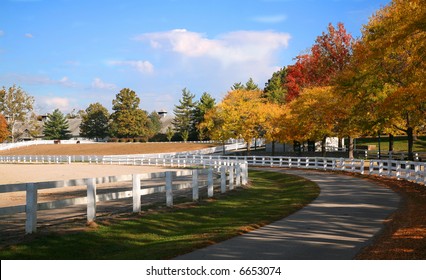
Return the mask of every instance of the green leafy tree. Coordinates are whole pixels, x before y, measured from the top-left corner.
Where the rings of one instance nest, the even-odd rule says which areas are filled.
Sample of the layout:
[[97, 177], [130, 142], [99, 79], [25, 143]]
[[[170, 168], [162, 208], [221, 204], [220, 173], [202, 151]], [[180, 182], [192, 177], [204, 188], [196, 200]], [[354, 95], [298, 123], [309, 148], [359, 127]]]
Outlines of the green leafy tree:
[[102, 139], [108, 136], [109, 114], [107, 109], [99, 103], [93, 103], [95, 104], [90, 104], [88, 108], [86, 109], [84, 113], [81, 113], [82, 118], [82, 122], [80, 126], [80, 132], [81, 136], [97, 140]]
[[168, 141], [171, 142], [172, 139], [175, 133], [171, 126], [169, 126], [168, 128], [167, 126], [166, 136]]
[[14, 142], [16, 137], [16, 126], [17, 122], [25, 122], [30, 113], [33, 109], [34, 99], [33, 97], [28, 95], [25, 91], [15, 85], [6, 89], [4, 86], [0, 91], [0, 112], [6, 117], [9, 128], [11, 132], [12, 142]]
[[175, 105], [174, 113], [175, 117], [172, 123], [175, 128], [175, 130], [184, 140], [184, 136], [188, 133], [188, 137], [195, 138], [196, 133], [195, 124], [196, 121], [195, 116], [195, 109], [198, 104], [194, 101], [195, 95], [191, 94], [191, 92], [185, 88], [182, 91], [182, 97], [179, 101], [179, 105]]
[[205, 129], [200, 129], [199, 124], [203, 122], [205, 114], [215, 106], [215, 100], [211, 95], [206, 92], [204, 92], [196, 106], [195, 111], [195, 124], [197, 128], [198, 135], [198, 139], [201, 141], [207, 136], [206, 131]]
[[113, 112], [111, 116], [112, 121], [110, 125], [110, 129], [111, 135], [121, 138], [130, 138], [139, 137], [143, 138], [147, 140], [148, 136], [148, 117], [145, 111], [144, 111], [139, 108], [140, 100], [134, 91], [127, 88], [123, 88], [116, 96], [116, 99], [112, 100], [113, 108], [112, 106]]
[[149, 138], [151, 138], [153, 137], [160, 132], [162, 125], [162, 124], [160, 120], [160, 115], [155, 111], [154, 111], [148, 115], [148, 130]]
[[44, 125], [44, 131], [45, 139], [52, 140], [63, 140], [70, 139], [71, 137], [69, 129], [69, 124], [63, 113], [58, 109], [55, 109], [52, 114], [48, 114], [48, 119]]

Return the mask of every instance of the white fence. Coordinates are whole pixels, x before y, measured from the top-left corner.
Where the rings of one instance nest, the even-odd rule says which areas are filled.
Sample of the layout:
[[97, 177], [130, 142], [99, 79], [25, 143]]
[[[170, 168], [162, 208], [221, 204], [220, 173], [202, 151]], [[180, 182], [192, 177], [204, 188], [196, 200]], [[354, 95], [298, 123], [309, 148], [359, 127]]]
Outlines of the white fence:
[[214, 161], [219, 159], [243, 161], [248, 163], [249, 166], [275, 167], [292, 168], [311, 169], [335, 171], [344, 171], [348, 172], [372, 175], [376, 175], [399, 179], [403, 179], [421, 184], [426, 185], [426, 163], [411, 161], [383, 160], [374, 159], [370, 160], [337, 158], [317, 157], [276, 157], [254, 156], [224, 156], [220, 157], [216, 156], [179, 156], [179, 160], [193, 160], [197, 159], [201, 161], [204, 160]]
[[[100, 201], [106, 201], [130, 197], [133, 197], [133, 212], [139, 212], [141, 208], [141, 196], [157, 193], [165, 193], [166, 206], [170, 207], [173, 206], [173, 191], [179, 190], [187, 188], [192, 188], [192, 197], [194, 201], [199, 199], [199, 191], [200, 187], [206, 187], [208, 197], [212, 197], [214, 193], [214, 177], [216, 177], [221, 192], [224, 193], [227, 189], [231, 190], [239, 186], [247, 184], [248, 178], [247, 164], [243, 162], [219, 160], [214, 162], [216, 166], [211, 166], [207, 169], [198, 169], [142, 174], [138, 174], [69, 180], [63, 181], [43, 182], [7, 185], [0, 185], [0, 193], [5, 193], [22, 191], [26, 191], [26, 205], [22, 205], [0, 208], [0, 216], [26, 212], [26, 220], [25, 229], [26, 233], [31, 233], [36, 232], [37, 224], [37, 210], [44, 210], [61, 208], [72, 205], [83, 204], [87, 204], [87, 221], [93, 221], [96, 217], [96, 203]], [[38, 190], [54, 188], [70, 187], [80, 186], [86, 186], [87, 196], [42, 203], [38, 203]], [[97, 185], [115, 182], [125, 182], [130, 181], [132, 186], [132, 191], [111, 192], [102, 194], [96, 194]], [[152, 180], [162, 178], [166, 179], [160, 185], [141, 188], [141, 180]], [[185, 183], [173, 184], [173, 180], [189, 175], [193, 177], [191, 183]], [[199, 160], [185, 161], [184, 166], [190, 166], [198, 165]], [[169, 159], [168, 163], [172, 166], [177, 166], [180, 164], [178, 159]], [[208, 179], [203, 181], [200, 176], [204, 175]], [[215, 173], [213, 168], [217, 168], [220, 173]], [[204, 161], [205, 167], [208, 162]]]
[[240, 161], [247, 162], [249, 166], [262, 166], [292, 168], [301, 168], [351, 172], [363, 174], [384, 176], [399, 179], [403, 179], [426, 185], [426, 163], [414, 161], [383, 160], [375, 159], [368, 160], [358, 159], [333, 158], [323, 157], [284, 157], [254, 156], [226, 156], [206, 155], [198, 154], [192, 155], [184, 153], [179, 153], [175, 154], [159, 154], [137, 155], [109, 156], [0, 156], [0, 163], [63, 163], [82, 162], [96, 164], [112, 164], [170, 166], [173, 167], [185, 167], [192, 164], [207, 165], [216, 165], [222, 161]]

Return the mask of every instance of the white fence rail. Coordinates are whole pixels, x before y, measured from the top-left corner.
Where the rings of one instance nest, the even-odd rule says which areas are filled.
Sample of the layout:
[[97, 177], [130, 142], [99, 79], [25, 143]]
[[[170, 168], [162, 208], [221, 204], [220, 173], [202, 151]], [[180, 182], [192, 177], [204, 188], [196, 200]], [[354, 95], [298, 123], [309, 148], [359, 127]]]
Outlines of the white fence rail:
[[79, 162], [97, 164], [142, 165], [185, 167], [193, 164], [204, 165], [214, 165], [217, 167], [218, 163], [224, 161], [228, 162], [235, 161], [240, 161], [247, 162], [249, 166], [263, 166], [274, 167], [318, 169], [336, 171], [343, 171], [364, 174], [384, 176], [399, 179], [403, 179], [426, 185], [426, 163], [414, 161], [383, 160], [377, 159], [366, 160], [360, 159], [331, 158], [325, 157], [285, 157], [255, 156], [227, 156], [205, 155], [200, 154], [192, 155], [183, 153], [181, 154], [160, 154], [112, 156], [0, 156], [0, 163], [66, 163]]
[[[87, 221], [93, 221], [96, 217], [96, 203], [100, 201], [106, 201], [124, 198], [133, 197], [133, 212], [139, 212], [141, 208], [141, 196], [157, 193], [165, 193], [166, 206], [173, 207], [173, 191], [189, 188], [192, 188], [192, 196], [194, 201], [199, 199], [199, 187], [206, 187], [208, 197], [212, 197], [214, 193], [214, 185], [215, 180], [222, 193], [235, 188], [235, 187], [247, 184], [248, 178], [247, 164], [243, 162], [219, 160], [214, 162], [214, 166], [207, 165], [207, 161], [203, 161], [203, 165], [209, 169], [198, 169], [142, 174], [138, 174], [69, 180], [63, 181], [42, 182], [18, 184], [6, 185], [0, 185], [0, 193], [5, 193], [22, 191], [26, 191], [26, 205], [20, 205], [0, 208], [0, 216], [26, 212], [26, 220], [25, 229], [26, 233], [31, 233], [36, 232], [37, 226], [37, 211], [42, 210], [55, 209], [78, 204], [87, 204]], [[85, 197], [79, 197], [42, 203], [38, 203], [38, 190], [44, 189], [70, 187], [82, 186], [86, 186], [87, 194]], [[127, 181], [131, 182], [132, 190], [99, 194], [96, 193], [97, 185], [102, 184], [116, 182], [125, 182]], [[151, 180], [159, 178], [165, 179], [160, 185], [152, 186], [145, 186], [141, 189], [141, 180]], [[183, 160], [182, 166], [192, 166], [201, 164], [199, 160]], [[193, 176], [188, 182], [175, 184], [173, 182], [174, 179], [178, 179], [183, 176]], [[167, 163], [171, 166], [178, 166], [181, 164], [179, 159], [169, 159]], [[214, 167], [221, 171], [218, 173], [214, 173]], [[201, 178], [202, 174], [207, 180]], [[137, 162], [138, 165], [143, 162]]]
[[179, 160], [207, 160], [212, 161], [220, 159], [243, 161], [247, 162], [249, 166], [276, 167], [310, 169], [337, 171], [343, 171], [362, 174], [375, 175], [399, 179], [403, 179], [421, 184], [426, 185], [426, 163], [411, 161], [383, 160], [375, 159], [371, 160], [338, 158], [316, 157], [277, 157], [255, 156], [224, 156], [220, 157], [216, 156], [179, 156]]

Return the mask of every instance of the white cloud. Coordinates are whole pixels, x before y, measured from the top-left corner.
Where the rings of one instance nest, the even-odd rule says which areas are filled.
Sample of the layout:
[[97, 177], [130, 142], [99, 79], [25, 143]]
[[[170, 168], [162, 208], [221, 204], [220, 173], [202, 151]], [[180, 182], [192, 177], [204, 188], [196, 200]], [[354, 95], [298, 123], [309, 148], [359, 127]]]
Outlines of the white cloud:
[[50, 112], [54, 110], [54, 109], [58, 109], [63, 113], [69, 112], [72, 108], [71, 103], [74, 103], [73, 102], [70, 98], [62, 97], [43, 96], [38, 98], [37, 99], [41, 106], [46, 112]]
[[92, 83], [92, 88], [106, 90], [113, 90], [117, 88], [116, 84], [108, 83], [103, 82], [100, 78], [95, 78]]
[[228, 66], [234, 63], [244, 63], [248, 61], [265, 61], [269, 63], [271, 58], [275, 55], [276, 52], [287, 47], [291, 36], [287, 33], [280, 33], [272, 31], [238, 31], [223, 34], [214, 39], [206, 38], [205, 34], [188, 31], [184, 29], [177, 29], [165, 32], [148, 33], [137, 36], [134, 40], [144, 41], [148, 41], [153, 49], [162, 49], [180, 54], [186, 57], [205, 57], [214, 59], [220, 61], [224, 66]]
[[78, 86], [77, 83], [73, 82], [66, 76], [65, 76], [58, 80], [51, 79], [50, 77], [43, 75], [36, 75], [16, 74], [8, 74], [2, 77], [2, 78], [10, 80], [14, 83], [32, 85], [60, 85], [71, 88], [74, 88]]
[[111, 65], [122, 66], [129, 66], [134, 68], [138, 71], [142, 73], [151, 73], [154, 71], [154, 67], [153, 64], [148, 61], [138, 60], [112, 60], [107, 63]]
[[285, 15], [271, 15], [267, 16], [262, 16], [254, 17], [253, 19], [255, 22], [272, 24], [284, 22], [287, 18], [287, 16]]
[[34, 38], [34, 35], [30, 33], [27, 33], [23, 35], [27, 38], [31, 38], [29, 39]]
[[68, 77], [65, 76], [58, 81], [52, 81], [50, 82], [54, 84], [57, 83], [66, 87], [75, 87], [78, 85], [74, 82], [70, 81]]

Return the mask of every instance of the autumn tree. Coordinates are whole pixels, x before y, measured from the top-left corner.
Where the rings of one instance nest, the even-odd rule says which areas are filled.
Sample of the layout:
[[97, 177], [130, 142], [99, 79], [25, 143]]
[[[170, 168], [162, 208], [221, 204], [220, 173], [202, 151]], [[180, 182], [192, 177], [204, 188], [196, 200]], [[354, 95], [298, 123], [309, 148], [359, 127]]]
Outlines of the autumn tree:
[[0, 114], [0, 143], [5, 141], [9, 136], [9, 132], [7, 122], [3, 115]]
[[115, 98], [112, 102], [112, 106], [113, 112], [111, 116], [110, 132], [114, 137], [125, 138], [130, 138], [141, 137], [147, 140], [147, 134], [148, 119], [147, 115], [144, 111], [139, 108], [140, 100], [136, 93], [134, 91], [127, 88], [123, 88], [116, 96], [116, 100]]
[[80, 136], [98, 140], [104, 138], [108, 136], [109, 122], [109, 115], [108, 111], [104, 106], [99, 103], [93, 103], [95, 104], [90, 104], [88, 108], [83, 112], [85, 113], [80, 113], [82, 118], [82, 122], [80, 125]]
[[264, 137], [266, 141], [272, 143], [272, 156], [276, 155], [275, 154], [275, 142], [284, 142], [290, 140], [288, 132], [288, 126], [283, 120], [288, 117], [289, 110], [287, 106], [273, 102], [268, 102], [258, 109], [260, 109], [263, 112], [260, 114], [264, 116], [264, 122], [262, 126], [264, 133]]
[[[227, 121], [228, 117], [220, 104], [205, 112], [204, 119], [198, 126], [199, 129], [204, 131], [210, 139], [221, 142], [224, 147], [226, 142], [226, 141], [235, 136], [231, 127], [231, 122]], [[222, 152], [225, 154], [225, 147]]]
[[14, 142], [16, 137], [16, 126], [18, 122], [25, 122], [30, 113], [33, 109], [34, 99], [33, 97], [28, 95], [24, 90], [14, 85], [6, 89], [4, 86], [0, 91], [0, 111], [6, 118], [9, 128], [11, 132], [12, 142]]
[[178, 105], [175, 105], [174, 112], [175, 117], [172, 122], [176, 132], [181, 136], [184, 141], [187, 141], [189, 137], [194, 137], [196, 133], [195, 123], [196, 123], [195, 111], [197, 104], [195, 100], [194, 102], [195, 95], [191, 93], [188, 89], [184, 88], [182, 91], [182, 96], [180, 100]]
[[[407, 1], [395, 0], [388, 5], [379, 10], [370, 19], [369, 23], [363, 28], [361, 41], [356, 49], [354, 57], [360, 57], [350, 79], [345, 80], [353, 82], [349, 88], [354, 92], [361, 92], [363, 100], [377, 108], [374, 115], [375, 125], [378, 131], [387, 131], [391, 133], [401, 131], [408, 135], [408, 149], [409, 159], [413, 159], [413, 133], [424, 125], [426, 91], [424, 86], [425, 70], [426, 31], [424, 26], [425, 10], [426, 2], [419, 0]], [[393, 104], [399, 104], [397, 109]], [[418, 102], [413, 105], [409, 102]], [[358, 91], [361, 87], [364, 91]]]
[[234, 139], [242, 139], [246, 142], [248, 151], [250, 151], [250, 146], [254, 138], [258, 138], [264, 136], [264, 129], [262, 125], [265, 121], [265, 117], [261, 108], [266, 102], [263, 97], [262, 99], [263, 91], [259, 90], [235, 90], [229, 92], [222, 101], [219, 106], [224, 118], [224, 126], [228, 132], [232, 133]]
[[59, 109], [55, 109], [51, 114], [48, 114], [48, 119], [45, 123], [43, 129], [43, 131], [45, 139], [50, 140], [66, 140], [71, 138], [68, 121], [64, 115]]
[[334, 78], [349, 64], [352, 53], [352, 49], [354, 41], [351, 35], [347, 33], [343, 23], [338, 23], [336, 28], [330, 23], [327, 29], [327, 33], [323, 32], [321, 36], [318, 36], [314, 44], [308, 53], [296, 57], [296, 63], [288, 67], [287, 81], [286, 85], [288, 93], [286, 100], [290, 101], [297, 97], [304, 88], [314, 87], [331, 86]]

